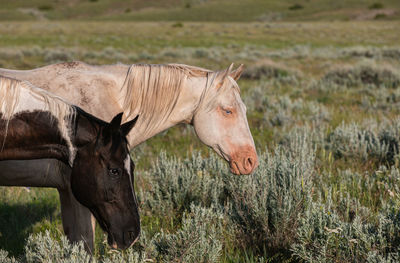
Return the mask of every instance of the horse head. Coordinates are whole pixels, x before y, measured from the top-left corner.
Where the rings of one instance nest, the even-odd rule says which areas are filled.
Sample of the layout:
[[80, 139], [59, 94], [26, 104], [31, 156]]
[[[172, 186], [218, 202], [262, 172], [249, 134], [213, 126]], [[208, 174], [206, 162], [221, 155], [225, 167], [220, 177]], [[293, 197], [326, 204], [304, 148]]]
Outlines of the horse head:
[[233, 63], [227, 70], [214, 73], [209, 77], [210, 79], [203, 93], [202, 98], [192, 120], [195, 131], [200, 140], [211, 148], [227, 161], [229, 161], [231, 172], [237, 174], [250, 174], [258, 165], [258, 159], [253, 139], [248, 124], [246, 114], [246, 107], [240, 97], [240, 89], [236, 82], [239, 78], [243, 70], [243, 65], [232, 71]]
[[122, 113], [114, 117], [110, 123], [103, 125], [91, 132], [83, 131], [78, 136], [91, 138], [87, 142], [78, 147], [73, 165], [71, 179], [71, 185], [73, 193], [79, 202], [88, 207], [99, 223], [103, 230], [107, 232], [109, 245], [114, 248], [126, 249], [136, 241], [140, 233], [140, 223], [137, 202], [133, 186], [133, 177], [134, 165], [131, 160], [127, 143], [126, 136], [136, 123], [137, 117], [131, 121], [121, 125]]

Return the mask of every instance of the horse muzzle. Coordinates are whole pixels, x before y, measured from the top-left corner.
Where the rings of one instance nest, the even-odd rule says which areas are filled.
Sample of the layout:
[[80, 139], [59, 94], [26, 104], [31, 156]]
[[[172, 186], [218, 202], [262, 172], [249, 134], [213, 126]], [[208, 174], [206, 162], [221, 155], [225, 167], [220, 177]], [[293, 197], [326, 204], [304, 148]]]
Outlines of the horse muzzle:
[[229, 160], [230, 168], [231, 172], [238, 175], [246, 175], [251, 173], [256, 169], [259, 164], [258, 157], [254, 149], [254, 147], [246, 146], [242, 149], [231, 155], [230, 162]]

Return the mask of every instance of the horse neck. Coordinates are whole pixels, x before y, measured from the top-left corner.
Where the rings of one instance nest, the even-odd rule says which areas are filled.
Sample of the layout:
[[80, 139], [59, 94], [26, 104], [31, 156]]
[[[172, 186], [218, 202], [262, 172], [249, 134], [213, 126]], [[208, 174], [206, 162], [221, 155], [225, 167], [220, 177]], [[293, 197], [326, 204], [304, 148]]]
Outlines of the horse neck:
[[69, 165], [71, 155], [68, 141], [62, 134], [58, 127], [57, 120], [54, 119], [49, 112], [37, 110], [33, 111], [27, 111], [18, 113], [8, 120], [1, 118], [0, 123], [0, 145], [1, 149], [0, 154], [0, 160], [23, 160], [48, 158], [57, 159]]
[[154, 119], [158, 124], [149, 129], [146, 121], [140, 113], [142, 111], [139, 107], [135, 109], [134, 116], [139, 113], [139, 119], [135, 126], [128, 135], [129, 146], [133, 147], [162, 132], [178, 124], [183, 123], [190, 124], [194, 114], [200, 101], [200, 99], [206, 86], [207, 77], [192, 77], [187, 79], [186, 83], [183, 87], [176, 103], [170, 114], [169, 114], [167, 118]]

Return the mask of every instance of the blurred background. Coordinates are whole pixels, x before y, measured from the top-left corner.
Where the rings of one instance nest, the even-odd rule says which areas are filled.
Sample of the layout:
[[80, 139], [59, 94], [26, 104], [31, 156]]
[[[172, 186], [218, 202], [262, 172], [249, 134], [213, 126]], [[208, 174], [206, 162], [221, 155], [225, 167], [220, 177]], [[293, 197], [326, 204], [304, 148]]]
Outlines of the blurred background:
[[[252, 175], [240, 177], [229, 174], [227, 165], [200, 143], [191, 127], [181, 124], [162, 133], [135, 148], [131, 154], [136, 163], [136, 187], [141, 203], [143, 234], [139, 243], [125, 253], [110, 251], [105, 244], [102, 231], [97, 228], [96, 237], [97, 246], [96, 257], [102, 262], [139, 262], [150, 259], [156, 262], [393, 262], [400, 261], [399, 156], [400, 126], [400, 1], [396, 0], [229, 0], [31, 0], [0, 1], [0, 68], [29, 69], [59, 62], [78, 60], [91, 64], [182, 63], [219, 71], [226, 68], [233, 62], [247, 66], [239, 82], [241, 96], [248, 109], [248, 120], [261, 160], [260, 168]], [[53, 189], [0, 187], [0, 260], [13, 256], [24, 262], [39, 262], [50, 255], [73, 255], [77, 258], [65, 262], [81, 262], [83, 253], [63, 244], [58, 193]]]

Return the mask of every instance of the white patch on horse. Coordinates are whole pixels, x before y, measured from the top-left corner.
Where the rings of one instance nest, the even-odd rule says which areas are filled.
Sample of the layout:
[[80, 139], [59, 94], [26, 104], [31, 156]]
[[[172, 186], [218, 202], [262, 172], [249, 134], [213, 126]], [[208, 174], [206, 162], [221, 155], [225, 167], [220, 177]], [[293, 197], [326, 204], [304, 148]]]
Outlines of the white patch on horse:
[[131, 175], [131, 162], [130, 155], [128, 154], [124, 161], [124, 167], [129, 175], [130, 177]]
[[124, 161], [124, 167], [128, 174], [131, 187], [132, 194], [135, 199], [135, 196], [133, 182], [132, 176], [134, 176], [131, 173], [131, 158], [129, 152], [125, 160]]

